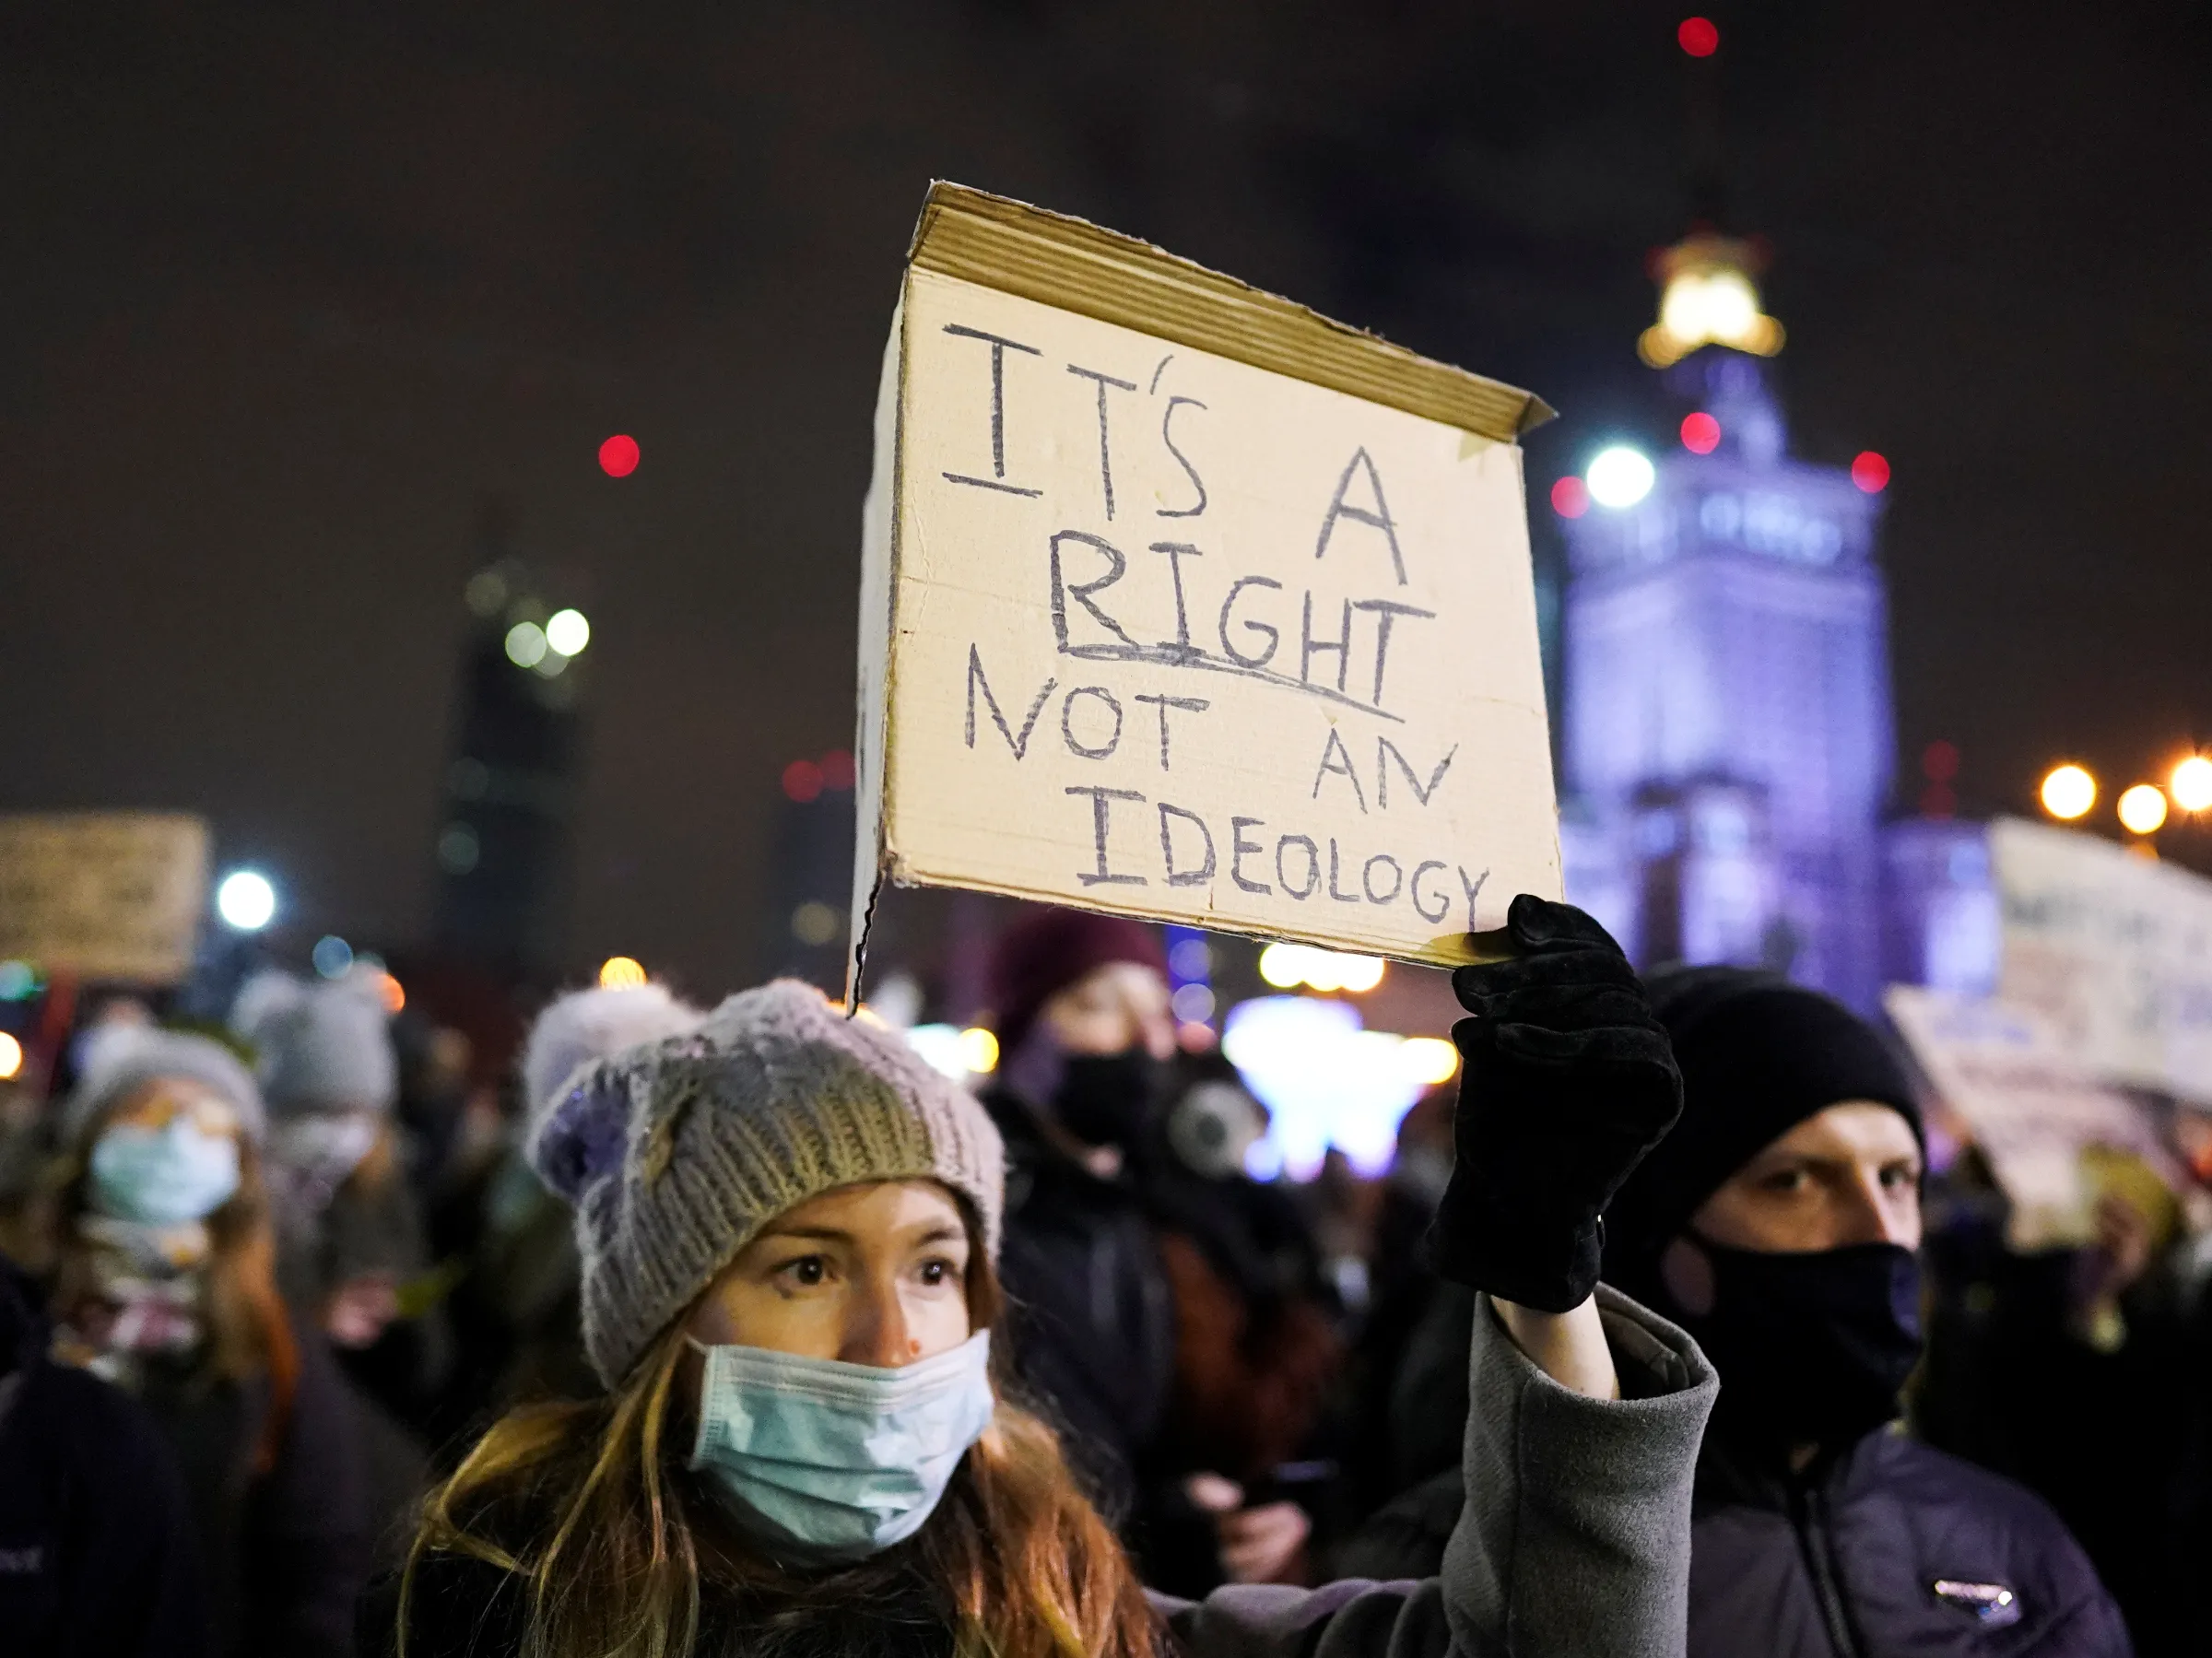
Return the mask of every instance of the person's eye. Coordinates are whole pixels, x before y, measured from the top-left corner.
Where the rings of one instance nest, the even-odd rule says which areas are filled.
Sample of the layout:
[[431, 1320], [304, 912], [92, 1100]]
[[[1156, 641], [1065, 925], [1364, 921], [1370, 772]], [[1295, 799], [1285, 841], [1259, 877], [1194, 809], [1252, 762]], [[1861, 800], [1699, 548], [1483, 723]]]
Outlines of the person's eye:
[[774, 1271], [773, 1276], [788, 1288], [817, 1288], [826, 1280], [829, 1269], [826, 1258], [818, 1254], [810, 1254], [784, 1263]]
[[958, 1266], [947, 1257], [932, 1257], [920, 1264], [919, 1275], [922, 1283], [928, 1288], [942, 1288], [958, 1282], [959, 1275]]
[[1881, 1182], [1885, 1188], [1894, 1191], [1918, 1185], [1918, 1169], [1910, 1163], [1898, 1163], [1885, 1167], [1881, 1173]]
[[1762, 1189], [1780, 1194], [1794, 1194], [1806, 1187], [1808, 1178], [1806, 1170], [1799, 1166], [1791, 1166], [1771, 1171], [1759, 1182]]

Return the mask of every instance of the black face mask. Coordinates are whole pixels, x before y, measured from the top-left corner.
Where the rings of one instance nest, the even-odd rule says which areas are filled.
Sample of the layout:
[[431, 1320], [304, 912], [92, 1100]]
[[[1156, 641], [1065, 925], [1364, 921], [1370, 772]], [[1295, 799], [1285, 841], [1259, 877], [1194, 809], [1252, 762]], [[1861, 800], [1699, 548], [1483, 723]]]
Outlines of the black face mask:
[[1058, 1123], [1088, 1146], [1127, 1146], [1135, 1141], [1150, 1117], [1158, 1091], [1159, 1065], [1140, 1045], [1109, 1055], [1070, 1054], [1063, 1060], [1060, 1081], [1052, 1097], [1051, 1110]]
[[1719, 1371], [1721, 1389], [1713, 1417], [1715, 1430], [1757, 1451], [1781, 1451], [1807, 1442], [1837, 1450], [1894, 1417], [1899, 1391], [1915, 1365], [1922, 1347], [1917, 1257], [1893, 1243], [1868, 1243], [1811, 1252], [1775, 1253], [1724, 1248], [1697, 1238], [1690, 1241], [1712, 1264], [1714, 1299], [1711, 1313], [1681, 1319]]

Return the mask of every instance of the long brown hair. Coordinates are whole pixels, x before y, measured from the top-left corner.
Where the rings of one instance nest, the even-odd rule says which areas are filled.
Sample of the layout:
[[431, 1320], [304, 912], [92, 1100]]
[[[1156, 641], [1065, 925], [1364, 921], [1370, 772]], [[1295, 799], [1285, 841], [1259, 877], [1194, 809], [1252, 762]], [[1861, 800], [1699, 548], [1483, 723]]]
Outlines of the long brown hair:
[[[906, 1570], [941, 1594], [957, 1652], [1002, 1658], [1151, 1658], [1161, 1648], [1154, 1616], [1119, 1541], [1078, 1487], [1050, 1427], [1002, 1395], [991, 1426], [966, 1456], [935, 1511], [913, 1538], [861, 1568], [808, 1579], [763, 1559], [724, 1523], [712, 1499], [685, 1476], [672, 1427], [690, 1415], [676, 1386], [688, 1349], [680, 1314], [617, 1390], [599, 1400], [539, 1404], [512, 1410], [485, 1434], [450, 1479], [428, 1498], [401, 1582], [398, 1651], [404, 1658], [417, 1570], [428, 1555], [443, 1551], [488, 1562], [525, 1580], [528, 1658], [616, 1652], [659, 1658], [688, 1653], [700, 1632], [702, 1599], [789, 1614], [832, 1608]], [[969, 1272], [971, 1320], [980, 1329], [994, 1321], [1000, 1292], [980, 1249]]]
[[[270, 1396], [253, 1464], [255, 1474], [268, 1471], [287, 1428], [300, 1362], [298, 1350], [276, 1281], [274, 1229], [257, 1147], [242, 1132], [239, 1139], [240, 1183], [233, 1194], [206, 1218], [210, 1250], [201, 1267], [206, 1338], [201, 1351], [204, 1376], [242, 1382], [267, 1378]], [[58, 1205], [54, 1307], [64, 1323], [98, 1296], [91, 1271], [91, 1252], [77, 1224], [89, 1210], [89, 1153], [107, 1123], [134, 1098], [126, 1095], [88, 1126], [75, 1146]]]

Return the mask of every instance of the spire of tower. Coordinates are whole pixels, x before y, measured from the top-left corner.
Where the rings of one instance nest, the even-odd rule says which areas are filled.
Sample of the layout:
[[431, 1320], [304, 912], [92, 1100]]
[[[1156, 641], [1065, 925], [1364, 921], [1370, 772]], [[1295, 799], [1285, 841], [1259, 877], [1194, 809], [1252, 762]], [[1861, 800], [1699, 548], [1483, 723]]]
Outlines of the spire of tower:
[[1653, 272], [1661, 287], [1659, 320], [1641, 335], [1637, 350], [1648, 366], [1665, 369], [1705, 345], [1719, 345], [1758, 356], [1771, 357], [1782, 348], [1786, 335], [1780, 322], [1763, 312], [1755, 276], [1765, 265], [1761, 249], [1752, 242], [1700, 229], [1653, 256]]
[[1772, 356], [1781, 349], [1785, 335], [1780, 323], [1762, 312], [1756, 279], [1766, 263], [1762, 245], [1724, 234], [1725, 172], [1720, 88], [1721, 30], [1712, 20], [1698, 15], [1684, 19], [1676, 37], [1685, 56], [1688, 123], [1687, 168], [1692, 228], [1683, 241], [1654, 254], [1652, 272], [1661, 287], [1660, 317], [1639, 339], [1639, 355], [1649, 367], [1665, 369], [1705, 345], [1718, 345], [1759, 356]]

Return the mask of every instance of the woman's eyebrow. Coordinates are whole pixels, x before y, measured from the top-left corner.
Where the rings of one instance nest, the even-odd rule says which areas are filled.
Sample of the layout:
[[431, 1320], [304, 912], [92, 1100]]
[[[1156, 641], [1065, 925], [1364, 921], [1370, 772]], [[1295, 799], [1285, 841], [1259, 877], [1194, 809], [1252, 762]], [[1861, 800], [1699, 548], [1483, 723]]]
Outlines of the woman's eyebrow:
[[849, 1244], [853, 1241], [851, 1233], [838, 1229], [824, 1227], [790, 1226], [773, 1228], [760, 1235], [757, 1241], [771, 1241], [781, 1239]]

